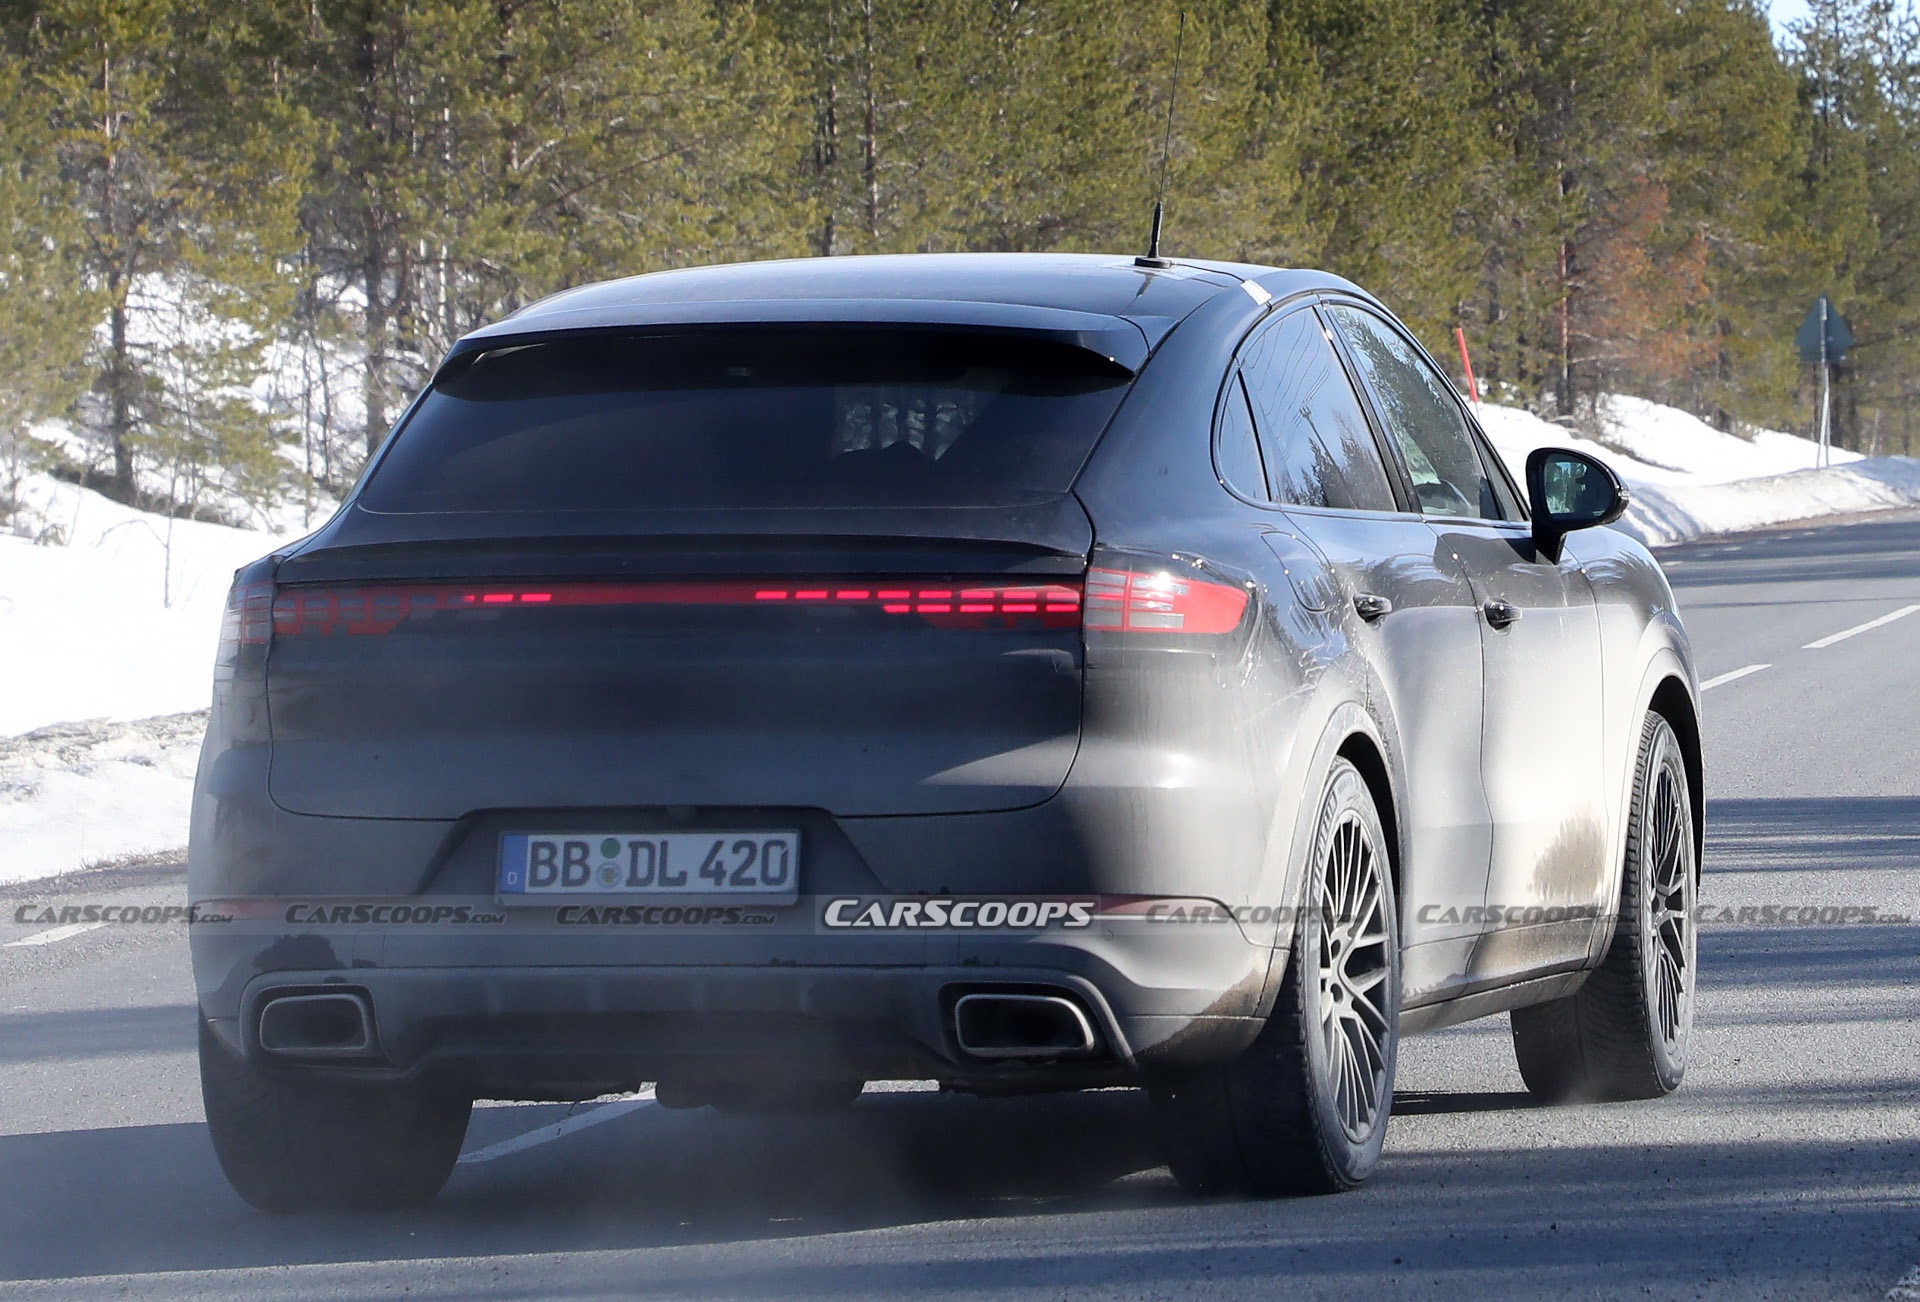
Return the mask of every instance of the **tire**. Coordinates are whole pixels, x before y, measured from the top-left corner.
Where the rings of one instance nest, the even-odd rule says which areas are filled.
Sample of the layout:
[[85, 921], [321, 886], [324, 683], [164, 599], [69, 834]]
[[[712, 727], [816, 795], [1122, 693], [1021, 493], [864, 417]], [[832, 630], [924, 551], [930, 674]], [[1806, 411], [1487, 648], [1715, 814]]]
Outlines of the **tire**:
[[1397, 1052], [1400, 969], [1397, 911], [1384, 832], [1369, 789], [1355, 767], [1340, 759], [1330, 773], [1321, 805], [1286, 971], [1274, 1010], [1254, 1043], [1232, 1062], [1189, 1071], [1155, 1085], [1154, 1096], [1172, 1171], [1183, 1188], [1198, 1194], [1302, 1195], [1341, 1192], [1362, 1184], [1378, 1163], [1390, 1115]]
[[218, 1040], [203, 1018], [200, 1025], [199, 1048], [203, 1100], [210, 1134], [223, 1173], [240, 1197], [261, 1210], [280, 1214], [320, 1210], [389, 1210], [425, 1204], [443, 1187], [458, 1157], [470, 1117], [471, 1101], [409, 1084], [327, 1085], [272, 1078], [257, 1071]]
[[1549, 1102], [1621, 1101], [1661, 1097], [1678, 1087], [1688, 1066], [1697, 976], [1695, 916], [1698, 882], [1693, 813], [1684, 754], [1671, 725], [1659, 714], [1649, 713], [1644, 720], [1633, 789], [1619, 907], [1612, 942], [1602, 963], [1573, 995], [1513, 1011], [1510, 1022], [1521, 1077], [1534, 1095]]

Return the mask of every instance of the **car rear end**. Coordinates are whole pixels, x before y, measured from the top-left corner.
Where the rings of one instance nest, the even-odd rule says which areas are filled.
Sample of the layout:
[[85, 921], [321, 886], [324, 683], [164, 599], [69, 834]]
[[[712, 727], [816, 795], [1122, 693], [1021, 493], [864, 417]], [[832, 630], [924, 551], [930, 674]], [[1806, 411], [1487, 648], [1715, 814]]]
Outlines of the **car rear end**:
[[232, 590], [194, 808], [190, 869], [200, 1003], [213, 1033], [247, 1060], [294, 1073], [439, 1080], [475, 1096], [577, 1097], [658, 1080], [692, 1102], [739, 1080], [926, 1078], [987, 1090], [1135, 1081], [1146, 1063], [1218, 1052], [1250, 1035], [1271, 949], [1240, 926], [1152, 926], [1168, 898], [1219, 897], [1180, 856], [1148, 856], [1159, 827], [1207, 825], [1203, 857], [1258, 858], [1268, 814], [1251, 795], [1167, 776], [1194, 763], [1193, 719], [1222, 711], [1220, 663], [1244, 654], [1253, 617], [1240, 578], [1107, 548], [1071, 485], [1132, 389], [1145, 354], [1134, 326], [1111, 318], [1035, 324], [1006, 322], [704, 322], [490, 333], [451, 357], [336, 518], [313, 537], [240, 572]]

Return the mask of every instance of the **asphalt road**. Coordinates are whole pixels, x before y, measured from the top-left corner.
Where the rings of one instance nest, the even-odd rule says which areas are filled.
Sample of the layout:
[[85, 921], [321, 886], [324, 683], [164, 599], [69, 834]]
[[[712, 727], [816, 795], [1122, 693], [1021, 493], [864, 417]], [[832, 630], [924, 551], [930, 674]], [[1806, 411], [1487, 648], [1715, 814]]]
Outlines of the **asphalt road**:
[[[149, 869], [0, 893], [0, 1296], [311, 1297], [954, 1296], [1542, 1296], [1920, 1297], [1920, 1032], [1920, 925], [1888, 922], [1727, 923], [1704, 929], [1696, 1059], [1681, 1092], [1657, 1103], [1533, 1108], [1513, 1067], [1505, 1017], [1407, 1042], [1386, 1160], [1371, 1186], [1350, 1196], [1302, 1201], [1209, 1203], [1183, 1197], [1161, 1164], [1140, 1097], [1127, 1091], [993, 1103], [922, 1092], [872, 1093], [845, 1116], [796, 1122], [665, 1111], [644, 1100], [581, 1107], [483, 1106], [450, 1186], [430, 1208], [403, 1216], [273, 1219], [248, 1210], [221, 1181], [200, 1117], [186, 948], [176, 927], [107, 928], [60, 936], [11, 922], [18, 901], [178, 902], [179, 870]], [[1833, 642], [1837, 635], [1920, 603], [1920, 514], [1687, 548], [1668, 558], [1709, 681], [1763, 664], [1708, 691], [1709, 834], [1705, 902], [1728, 908], [1865, 910], [1920, 916], [1920, 609]]]

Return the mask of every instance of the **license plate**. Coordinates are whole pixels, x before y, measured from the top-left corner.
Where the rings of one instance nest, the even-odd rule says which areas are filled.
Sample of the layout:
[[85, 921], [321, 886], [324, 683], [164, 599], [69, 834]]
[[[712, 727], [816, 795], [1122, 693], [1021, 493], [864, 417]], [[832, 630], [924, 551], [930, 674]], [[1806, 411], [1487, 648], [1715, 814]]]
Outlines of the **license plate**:
[[595, 896], [692, 898], [697, 897], [750, 898], [764, 902], [796, 901], [800, 838], [796, 831], [707, 831], [666, 833], [519, 833], [502, 836], [499, 875], [499, 895], [524, 901]]

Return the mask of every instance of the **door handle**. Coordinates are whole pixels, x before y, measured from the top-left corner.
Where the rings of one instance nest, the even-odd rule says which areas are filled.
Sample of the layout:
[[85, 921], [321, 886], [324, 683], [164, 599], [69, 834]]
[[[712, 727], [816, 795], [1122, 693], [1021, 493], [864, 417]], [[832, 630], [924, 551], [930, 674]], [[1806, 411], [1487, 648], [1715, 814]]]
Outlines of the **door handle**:
[[1363, 620], [1370, 623], [1380, 620], [1393, 610], [1392, 602], [1386, 597], [1368, 593], [1357, 593], [1353, 599], [1353, 607]]
[[1516, 606], [1503, 600], [1490, 600], [1483, 605], [1482, 612], [1489, 626], [1497, 630], [1504, 629], [1520, 619], [1522, 611]]

